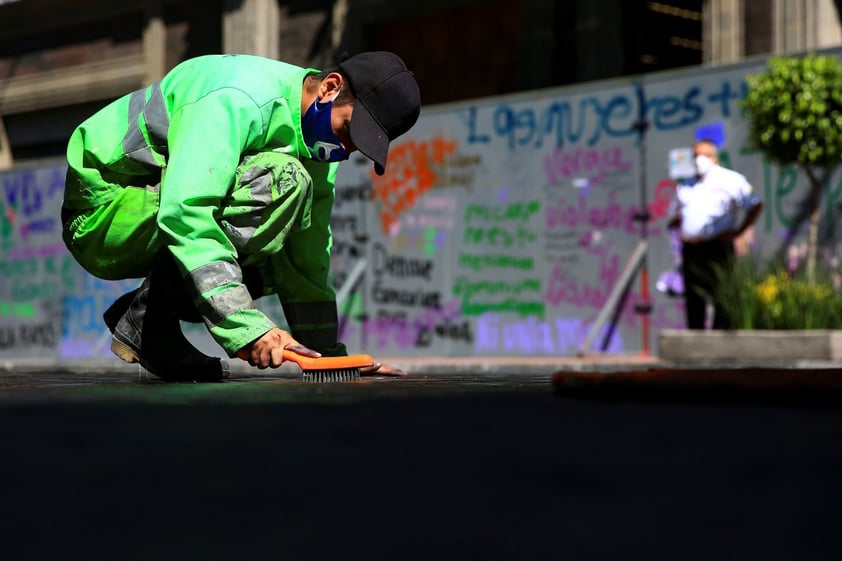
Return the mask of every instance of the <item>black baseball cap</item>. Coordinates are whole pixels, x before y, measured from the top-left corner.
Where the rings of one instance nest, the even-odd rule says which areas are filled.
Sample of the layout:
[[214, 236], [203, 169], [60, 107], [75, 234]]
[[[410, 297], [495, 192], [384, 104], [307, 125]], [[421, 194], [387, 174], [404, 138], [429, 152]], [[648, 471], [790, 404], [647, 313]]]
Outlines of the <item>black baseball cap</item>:
[[351, 140], [359, 151], [374, 162], [375, 173], [383, 175], [387, 160], [390, 142], [410, 129], [415, 123], [420, 113], [420, 90], [413, 74], [397, 54], [384, 51], [373, 51], [356, 54], [339, 63], [338, 68], [349, 84], [355, 96], [355, 103], [350, 125]]

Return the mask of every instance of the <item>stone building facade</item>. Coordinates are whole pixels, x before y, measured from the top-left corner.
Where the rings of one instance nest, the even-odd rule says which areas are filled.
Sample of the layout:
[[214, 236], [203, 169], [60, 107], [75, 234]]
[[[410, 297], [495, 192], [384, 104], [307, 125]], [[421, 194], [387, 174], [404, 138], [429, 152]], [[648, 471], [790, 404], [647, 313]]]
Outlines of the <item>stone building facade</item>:
[[341, 52], [382, 49], [400, 53], [419, 78], [425, 104], [435, 104], [699, 64], [729, 63], [754, 55], [796, 53], [841, 43], [837, 0], [566, 0], [432, 0], [420, 4], [387, 0], [135, 0], [0, 0], [0, 169], [28, 160], [61, 155], [68, 134], [79, 121], [112, 99], [156, 79], [181, 60], [201, 54], [242, 52], [258, 54], [314, 67], [328, 66]]

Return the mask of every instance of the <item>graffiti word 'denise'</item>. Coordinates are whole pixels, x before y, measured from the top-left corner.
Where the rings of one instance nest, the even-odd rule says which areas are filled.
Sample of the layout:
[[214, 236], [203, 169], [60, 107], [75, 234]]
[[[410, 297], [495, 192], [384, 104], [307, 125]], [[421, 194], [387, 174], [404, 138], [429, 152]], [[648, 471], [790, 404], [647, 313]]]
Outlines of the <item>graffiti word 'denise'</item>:
[[375, 273], [378, 277], [384, 274], [398, 278], [420, 278], [428, 281], [431, 280], [431, 275], [434, 265], [433, 261], [406, 257], [389, 255], [387, 248], [380, 243], [375, 243], [373, 247], [374, 259], [374, 269]]

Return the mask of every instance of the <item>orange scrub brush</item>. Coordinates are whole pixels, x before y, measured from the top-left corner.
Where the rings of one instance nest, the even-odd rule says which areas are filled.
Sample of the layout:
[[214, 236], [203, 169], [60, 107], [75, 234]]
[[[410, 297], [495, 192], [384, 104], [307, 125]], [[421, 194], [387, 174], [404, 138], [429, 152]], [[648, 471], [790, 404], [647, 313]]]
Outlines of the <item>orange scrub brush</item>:
[[[288, 349], [284, 349], [283, 356], [285, 360], [294, 362], [301, 368], [304, 382], [321, 383], [359, 381], [361, 368], [372, 366], [374, 362], [371, 356], [363, 354], [344, 356], [314, 358], [302, 355]], [[242, 350], [238, 355], [243, 360], [248, 360], [248, 354]]]

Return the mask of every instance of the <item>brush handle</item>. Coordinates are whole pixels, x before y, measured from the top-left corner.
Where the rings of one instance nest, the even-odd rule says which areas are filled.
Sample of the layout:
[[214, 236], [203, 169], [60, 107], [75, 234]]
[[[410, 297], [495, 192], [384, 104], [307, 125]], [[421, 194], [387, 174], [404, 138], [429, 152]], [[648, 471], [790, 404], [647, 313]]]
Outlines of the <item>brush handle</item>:
[[[295, 362], [303, 371], [316, 370], [337, 370], [353, 368], [360, 368], [372, 366], [374, 362], [372, 357], [365, 354], [331, 357], [319, 357], [317, 358], [305, 356], [288, 349], [284, 349], [283, 354], [284, 360]], [[238, 357], [243, 360], [248, 361], [250, 357], [246, 351], [242, 350], [238, 352]]]
[[303, 371], [316, 370], [338, 370], [367, 367], [372, 366], [374, 362], [371, 356], [364, 354], [330, 357], [321, 357], [315, 358], [302, 355], [290, 350], [284, 349], [284, 359], [295, 362]]

